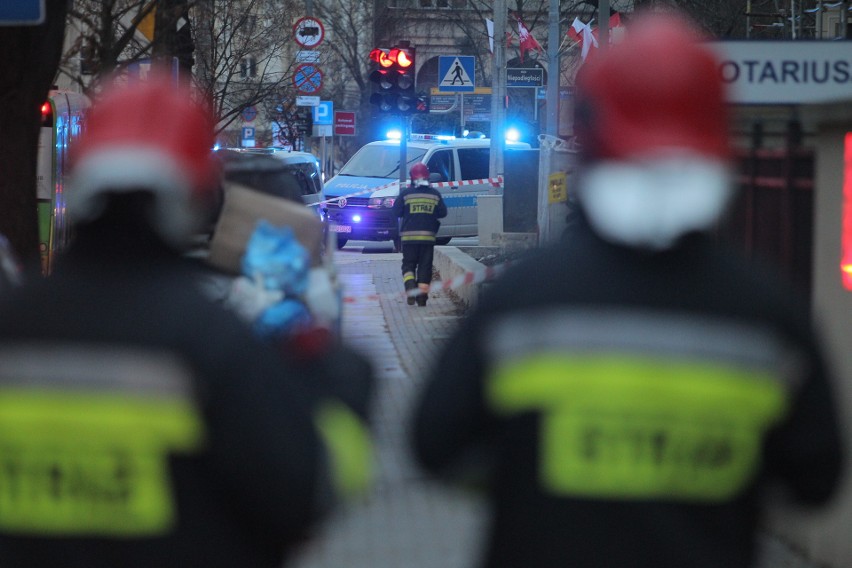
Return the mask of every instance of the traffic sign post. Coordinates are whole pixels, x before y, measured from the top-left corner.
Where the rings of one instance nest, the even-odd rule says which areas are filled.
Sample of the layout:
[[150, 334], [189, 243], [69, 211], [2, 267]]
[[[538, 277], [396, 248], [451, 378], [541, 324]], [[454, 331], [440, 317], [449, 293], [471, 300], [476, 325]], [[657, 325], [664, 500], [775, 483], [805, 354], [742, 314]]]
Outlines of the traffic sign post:
[[334, 111], [334, 135], [353, 136], [356, 134], [356, 113], [353, 111]]
[[318, 51], [302, 50], [297, 52], [296, 57], [296, 63], [319, 63], [320, 59], [320, 52]]
[[255, 127], [242, 127], [241, 146], [244, 147], [255, 147]]
[[301, 106], [314, 107], [320, 104], [320, 96], [296, 96], [295, 102], [296, 106]]
[[475, 88], [475, 58], [472, 56], [439, 56], [439, 82], [438, 89], [442, 92], [474, 92]]
[[313, 64], [299, 64], [296, 68], [293, 78], [293, 84], [299, 93], [309, 95], [314, 95], [318, 94], [322, 87], [323, 81], [323, 75], [319, 67]]
[[312, 17], [302, 17], [295, 23], [293, 28], [294, 38], [297, 44], [308, 49], [318, 46], [323, 41], [324, 35], [324, 27], [322, 23], [319, 19]]
[[256, 107], [252, 106], [248, 106], [241, 111], [241, 116], [244, 122], [253, 122], [256, 118], [258, 113]]

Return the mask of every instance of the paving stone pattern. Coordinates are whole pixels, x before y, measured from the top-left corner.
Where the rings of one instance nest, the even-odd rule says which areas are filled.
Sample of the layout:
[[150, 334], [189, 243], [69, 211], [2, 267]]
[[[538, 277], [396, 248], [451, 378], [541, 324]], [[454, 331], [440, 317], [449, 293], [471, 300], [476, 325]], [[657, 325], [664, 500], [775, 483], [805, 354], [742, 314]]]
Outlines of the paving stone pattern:
[[371, 358], [377, 372], [378, 384], [374, 407], [375, 422], [373, 426], [376, 447], [375, 482], [371, 494], [362, 502], [353, 504], [328, 520], [314, 539], [286, 566], [300, 568], [468, 568], [475, 564], [484, 516], [484, 505], [474, 497], [427, 479], [415, 468], [406, 440], [410, 407], [427, 371], [459, 320], [460, 309], [446, 292], [433, 293], [425, 307], [408, 306], [403, 295], [399, 254], [362, 254], [345, 249], [337, 253], [335, 262], [343, 285], [344, 308], [342, 333], [345, 341]]
[[[402, 293], [400, 254], [362, 254], [360, 249], [345, 249], [336, 254], [335, 261], [343, 286], [345, 300], [342, 333], [347, 343], [367, 355], [376, 367], [378, 386], [374, 403], [375, 481], [372, 491], [363, 501], [351, 504], [330, 518], [300, 553], [287, 564], [287, 568], [473, 568], [481, 545], [486, 511], [484, 503], [473, 496], [426, 479], [414, 466], [406, 441], [411, 406], [427, 372], [462, 315], [461, 308], [446, 291], [433, 293], [426, 307], [408, 306]], [[756, 568], [826, 568], [807, 561], [790, 546], [775, 538], [763, 537], [761, 560]]]

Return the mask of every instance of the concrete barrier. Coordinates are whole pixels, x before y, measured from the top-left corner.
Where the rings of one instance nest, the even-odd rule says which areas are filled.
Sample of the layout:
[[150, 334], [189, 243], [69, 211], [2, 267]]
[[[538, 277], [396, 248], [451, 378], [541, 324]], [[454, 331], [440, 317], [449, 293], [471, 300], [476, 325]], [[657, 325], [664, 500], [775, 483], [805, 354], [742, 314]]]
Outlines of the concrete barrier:
[[[433, 268], [439, 273], [441, 282], [449, 282], [454, 278], [469, 272], [476, 272], [485, 270], [485, 266], [467, 254], [452, 246], [435, 246]], [[461, 284], [451, 291], [468, 307], [475, 305], [481, 284], [471, 284]]]

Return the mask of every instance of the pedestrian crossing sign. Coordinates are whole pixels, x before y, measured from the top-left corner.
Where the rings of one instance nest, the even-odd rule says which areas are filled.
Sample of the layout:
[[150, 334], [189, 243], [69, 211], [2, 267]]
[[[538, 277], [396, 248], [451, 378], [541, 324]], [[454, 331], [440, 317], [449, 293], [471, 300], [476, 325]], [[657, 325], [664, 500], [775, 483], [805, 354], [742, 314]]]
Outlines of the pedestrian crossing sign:
[[438, 87], [439, 92], [475, 92], [475, 58], [472, 56], [439, 56], [439, 77], [441, 77]]

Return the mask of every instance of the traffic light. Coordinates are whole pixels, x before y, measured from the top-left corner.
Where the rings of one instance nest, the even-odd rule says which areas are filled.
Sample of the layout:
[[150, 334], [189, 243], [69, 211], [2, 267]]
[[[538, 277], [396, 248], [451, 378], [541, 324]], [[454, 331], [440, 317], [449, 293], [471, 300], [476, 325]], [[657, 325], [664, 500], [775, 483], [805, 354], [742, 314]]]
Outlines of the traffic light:
[[420, 94], [416, 99], [415, 112], [421, 113], [430, 111], [429, 100], [428, 96]]
[[415, 48], [411, 47], [409, 41], [402, 41], [395, 47], [388, 49], [375, 48], [370, 52], [370, 59], [376, 63], [377, 67], [370, 75], [370, 81], [377, 85], [377, 89], [370, 98], [370, 102], [378, 107], [379, 111], [383, 113], [400, 114], [410, 114], [418, 111], [418, 98], [415, 92], [416, 55]]
[[370, 81], [376, 85], [375, 92], [371, 95], [370, 102], [378, 107], [379, 111], [383, 113], [389, 113], [391, 109], [390, 99], [394, 85], [392, 81], [393, 77], [390, 72], [390, 67], [394, 64], [388, 57], [389, 49], [374, 48], [370, 53], [370, 60], [376, 63], [377, 68], [372, 71], [369, 77]]
[[53, 127], [54, 123], [53, 108], [51, 101], [45, 101], [41, 106], [41, 127]]

